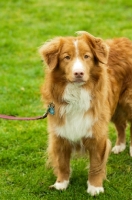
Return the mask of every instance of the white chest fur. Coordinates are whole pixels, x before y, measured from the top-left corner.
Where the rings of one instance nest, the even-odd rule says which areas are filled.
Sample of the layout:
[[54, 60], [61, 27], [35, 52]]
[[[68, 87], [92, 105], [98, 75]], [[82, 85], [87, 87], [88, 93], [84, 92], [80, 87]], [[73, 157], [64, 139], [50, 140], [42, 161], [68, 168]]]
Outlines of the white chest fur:
[[84, 137], [92, 137], [92, 132], [93, 118], [90, 114], [86, 114], [86, 112], [90, 109], [91, 103], [92, 98], [91, 97], [90, 91], [88, 91], [82, 88], [79, 84], [75, 83], [76, 84], [70, 83], [69, 83], [66, 88], [63, 96], [64, 100], [68, 103], [66, 106], [62, 106], [60, 109], [60, 116], [66, 115], [65, 116], [65, 123], [61, 126], [57, 126], [56, 129], [57, 135], [58, 135], [67, 139], [73, 142], [77, 142], [81, 140]]

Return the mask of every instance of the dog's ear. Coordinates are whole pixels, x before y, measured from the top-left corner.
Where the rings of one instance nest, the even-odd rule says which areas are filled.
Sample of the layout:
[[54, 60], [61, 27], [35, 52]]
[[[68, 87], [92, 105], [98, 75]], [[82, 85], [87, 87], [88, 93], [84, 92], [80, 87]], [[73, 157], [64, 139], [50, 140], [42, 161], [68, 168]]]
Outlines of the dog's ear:
[[97, 38], [87, 32], [83, 31], [79, 31], [79, 32], [76, 33], [83, 36], [84, 36], [88, 42], [89, 45], [94, 55], [97, 59], [100, 62], [104, 64], [107, 64], [108, 60], [109, 52], [109, 48], [107, 44], [100, 38]]
[[61, 38], [57, 37], [59, 38], [55, 38], [50, 41], [45, 43], [44, 45], [40, 47], [39, 52], [42, 58], [52, 71], [57, 65], [58, 61], [59, 50], [60, 51]]

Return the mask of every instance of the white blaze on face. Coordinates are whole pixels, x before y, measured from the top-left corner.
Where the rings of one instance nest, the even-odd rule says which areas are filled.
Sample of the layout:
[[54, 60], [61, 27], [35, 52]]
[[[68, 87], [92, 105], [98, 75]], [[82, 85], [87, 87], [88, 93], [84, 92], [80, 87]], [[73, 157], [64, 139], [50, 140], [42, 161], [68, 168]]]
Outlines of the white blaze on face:
[[78, 41], [76, 40], [75, 39], [74, 43], [76, 55], [77, 57], [79, 52], [78, 49]]
[[84, 73], [84, 69], [83, 65], [79, 59], [77, 57], [73, 65], [73, 73]]
[[84, 72], [84, 68], [82, 63], [79, 58], [79, 54], [78, 45], [78, 41], [76, 40], [75, 39], [74, 43], [76, 55], [76, 57], [75, 61], [73, 65], [73, 73], [83, 73]]

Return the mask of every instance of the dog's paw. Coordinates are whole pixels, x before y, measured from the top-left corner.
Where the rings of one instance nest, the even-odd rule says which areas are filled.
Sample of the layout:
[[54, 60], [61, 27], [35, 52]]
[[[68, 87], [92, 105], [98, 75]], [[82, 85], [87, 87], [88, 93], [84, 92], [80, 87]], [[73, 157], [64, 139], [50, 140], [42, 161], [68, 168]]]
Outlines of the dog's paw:
[[104, 188], [102, 187], [96, 187], [90, 184], [89, 180], [87, 183], [88, 185], [87, 194], [88, 192], [91, 196], [95, 196], [99, 194], [100, 193], [104, 193]]
[[66, 190], [67, 186], [68, 188], [69, 180], [68, 181], [64, 180], [63, 182], [55, 182], [55, 184], [50, 186], [50, 188], [54, 188], [58, 190]]
[[130, 146], [130, 155], [132, 158], [132, 146]]
[[119, 144], [121, 145], [116, 145], [112, 148], [112, 152], [115, 154], [119, 154], [121, 152], [125, 150], [126, 146], [124, 143]]

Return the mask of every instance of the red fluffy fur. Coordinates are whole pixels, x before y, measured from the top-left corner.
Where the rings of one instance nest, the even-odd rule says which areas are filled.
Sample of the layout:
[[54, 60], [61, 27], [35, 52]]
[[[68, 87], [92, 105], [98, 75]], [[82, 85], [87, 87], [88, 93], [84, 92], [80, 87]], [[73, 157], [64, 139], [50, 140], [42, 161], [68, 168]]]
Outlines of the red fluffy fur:
[[[48, 118], [49, 140], [49, 145], [48, 149], [49, 155], [49, 159], [54, 169], [57, 179], [56, 183], [64, 183], [64, 181], [68, 181], [70, 176], [70, 158], [73, 149], [77, 149], [83, 147], [87, 154], [89, 151], [90, 159], [90, 167], [88, 179], [90, 185], [94, 186], [94, 190], [89, 186], [88, 191], [91, 195], [95, 195], [100, 192], [103, 192], [102, 188], [103, 180], [106, 176], [105, 168], [110, 149], [110, 143], [107, 136], [108, 124], [111, 119], [115, 123], [119, 136], [116, 145], [120, 145], [121, 143], [125, 143], [125, 132], [126, 122], [129, 121], [132, 123], [132, 44], [130, 40], [123, 38], [105, 41], [95, 37], [86, 32], [80, 32], [78, 37], [58, 37], [46, 43], [40, 48], [40, 52], [47, 65], [45, 81], [42, 91], [43, 98], [46, 105], [52, 102], [55, 104], [55, 115], [49, 115]], [[70, 82], [70, 86], [74, 84], [81, 88], [79, 91], [88, 91], [90, 94], [90, 107], [81, 114], [85, 117], [89, 117], [88, 119], [92, 120], [90, 128], [92, 136], [91, 135], [85, 136], [76, 141], [70, 141], [70, 136], [63, 136], [57, 132], [56, 126], [63, 132], [63, 127], [65, 127], [66, 121], [69, 117], [66, 111], [60, 114], [62, 108], [65, 109], [73, 102], [67, 102], [64, 97], [67, 86]], [[74, 62], [78, 58], [83, 68], [83, 77], [77, 78], [73, 70]], [[66, 187], [58, 188], [55, 184], [56, 189], [66, 189]], [[74, 111], [74, 117], [78, 112], [78, 110]], [[78, 105], [78, 109], [81, 109], [81, 105]], [[131, 129], [131, 140], [132, 138], [132, 127]], [[77, 41], [77, 46], [76, 48], [75, 41]]]

